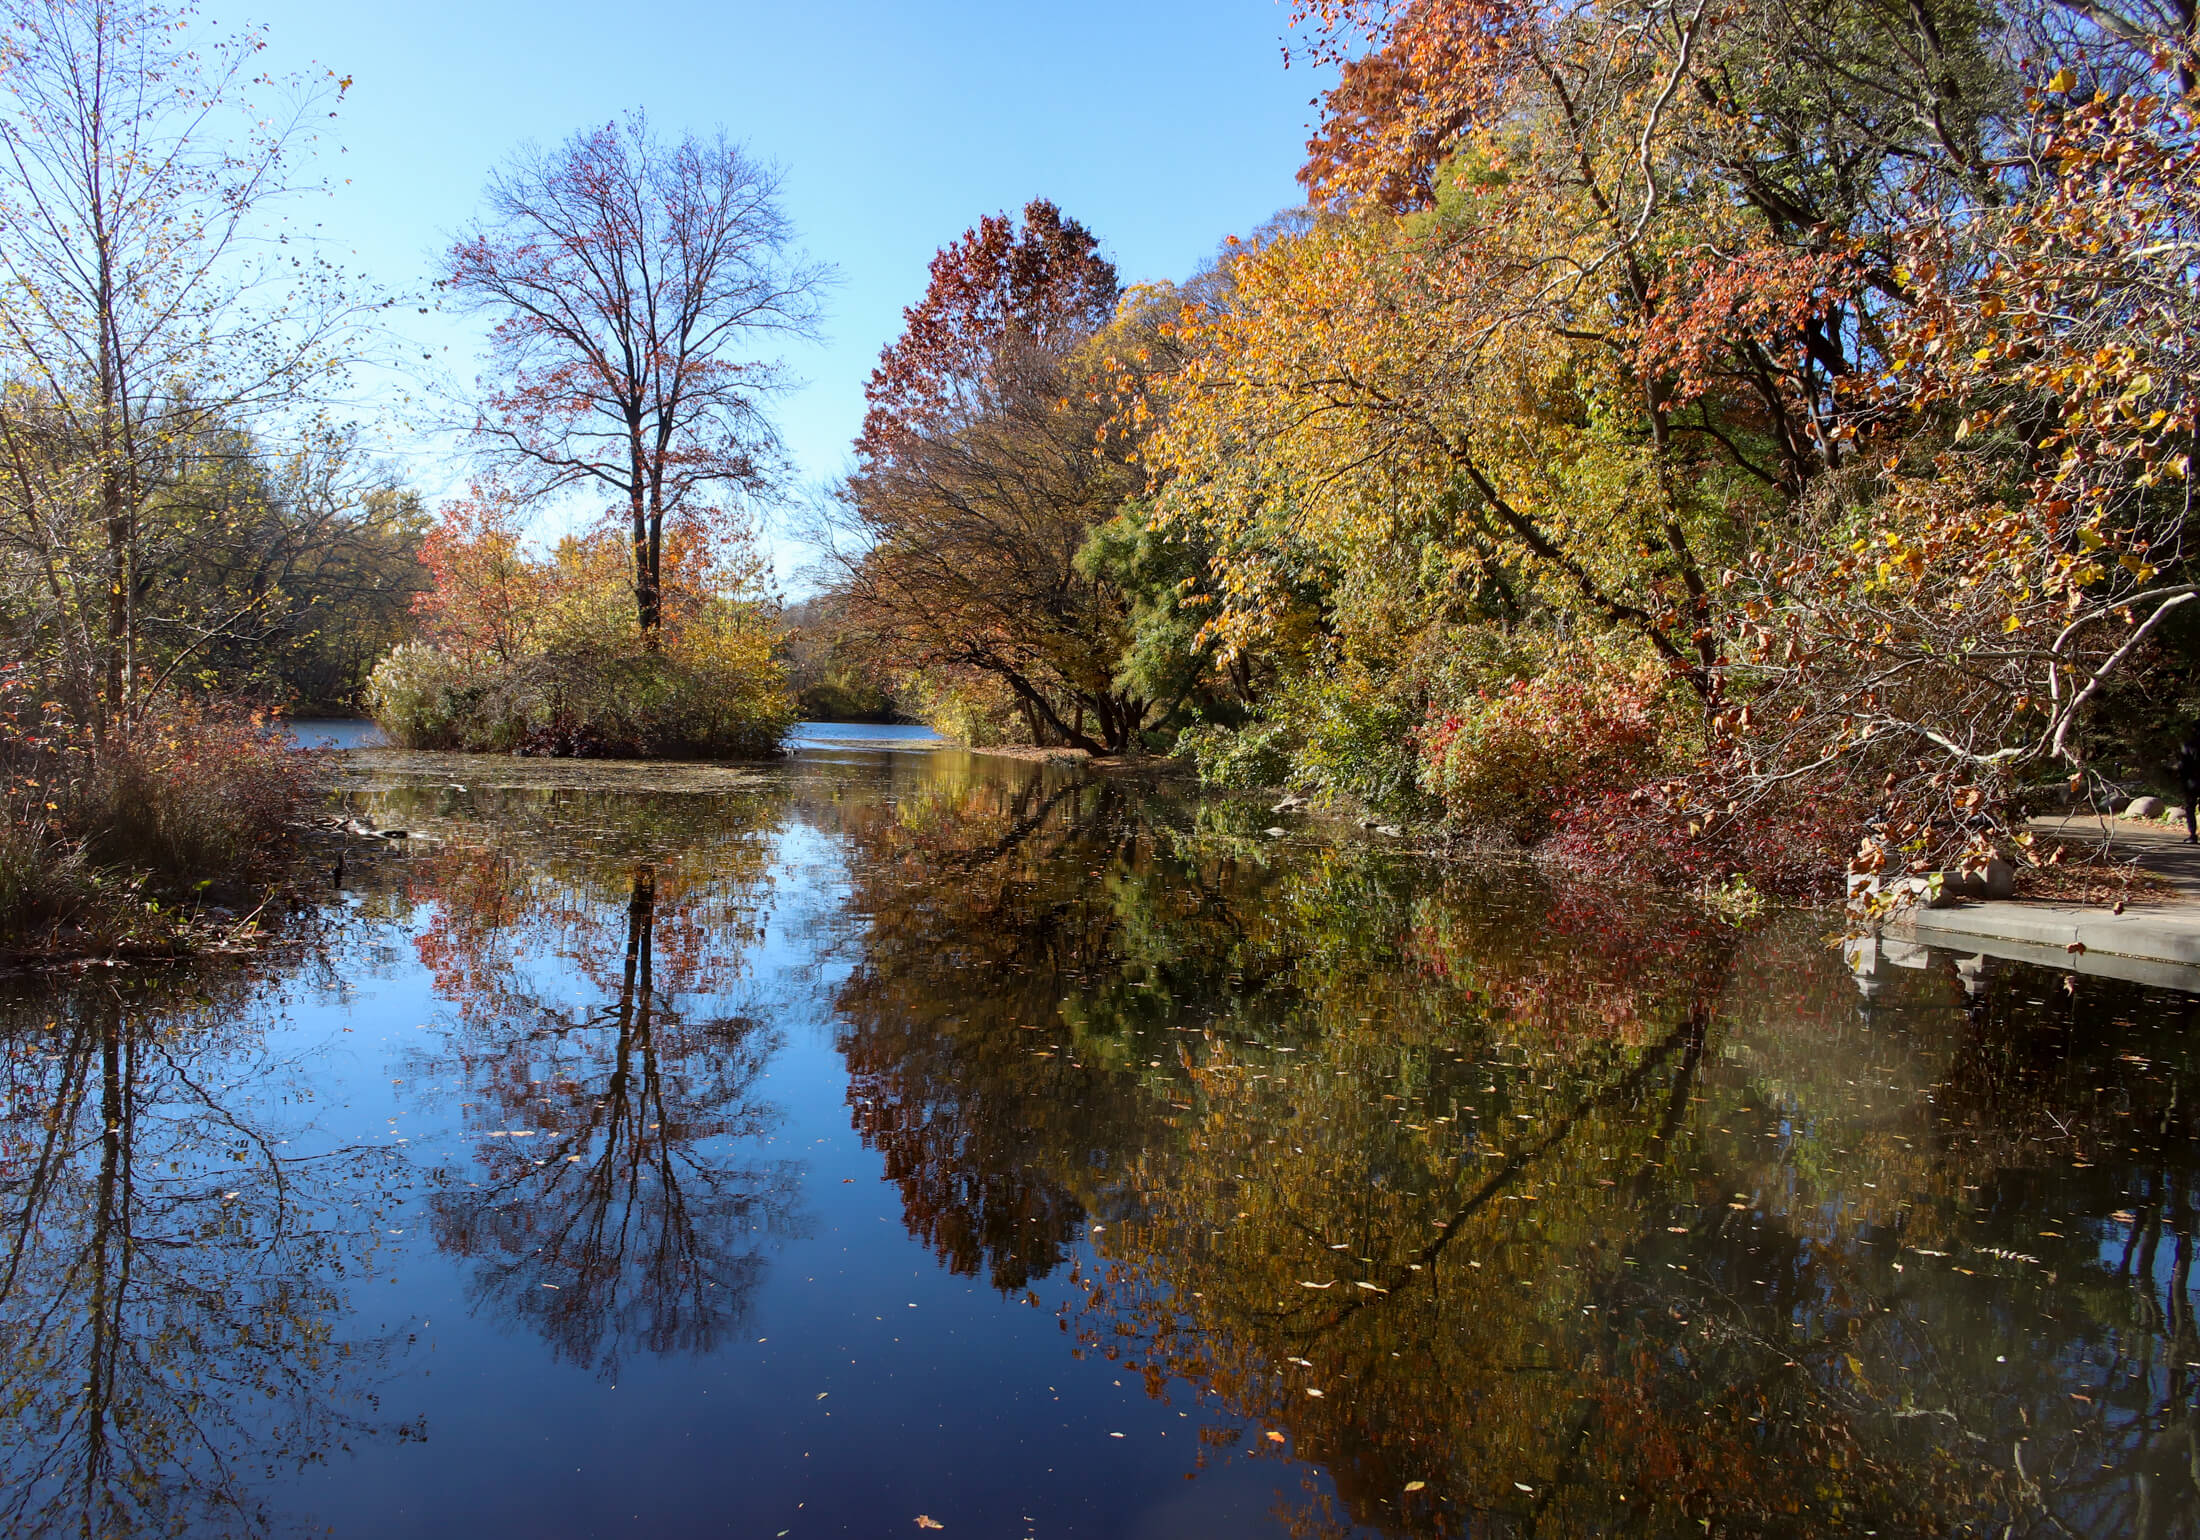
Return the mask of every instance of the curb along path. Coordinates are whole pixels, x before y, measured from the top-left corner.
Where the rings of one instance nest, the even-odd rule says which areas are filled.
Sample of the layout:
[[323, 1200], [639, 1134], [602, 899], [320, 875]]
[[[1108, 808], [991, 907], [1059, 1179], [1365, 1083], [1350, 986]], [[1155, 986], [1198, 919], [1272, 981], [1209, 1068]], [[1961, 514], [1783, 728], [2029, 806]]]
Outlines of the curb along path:
[[1909, 911], [1885, 927], [1889, 953], [1906, 943], [2043, 964], [2084, 974], [2200, 993], [2200, 847], [2185, 845], [2182, 829], [2172, 832], [2159, 823], [2091, 816], [2033, 820], [2031, 833], [2075, 842], [2108, 842], [2111, 853], [2165, 879], [2173, 892], [2129, 904], [2121, 915], [2107, 907], [2018, 900], [1963, 902], [1946, 908]]

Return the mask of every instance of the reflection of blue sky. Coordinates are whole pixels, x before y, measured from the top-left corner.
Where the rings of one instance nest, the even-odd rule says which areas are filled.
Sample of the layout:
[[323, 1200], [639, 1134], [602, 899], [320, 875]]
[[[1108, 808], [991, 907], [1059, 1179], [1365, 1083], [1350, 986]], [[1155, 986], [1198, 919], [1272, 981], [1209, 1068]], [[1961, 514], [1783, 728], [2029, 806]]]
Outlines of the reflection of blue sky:
[[[825, 343], [789, 355], [805, 386], [779, 414], [802, 486], [835, 478], [862, 417], [862, 382], [923, 285], [928, 258], [980, 216], [1046, 195], [1090, 225], [1131, 282], [1187, 277], [1231, 234], [1244, 234], [1298, 198], [1294, 178], [1319, 77], [1280, 62], [1288, 9], [1269, 0], [1133, 0], [1103, 8], [970, 0], [922, 6], [880, 1], [649, 0], [612, 14], [571, 0], [331, 5], [315, 0], [271, 0], [251, 11], [270, 25], [270, 69], [318, 63], [355, 81], [331, 132], [345, 153], [325, 163], [338, 195], [305, 211], [355, 265], [392, 290], [417, 291], [450, 233], [472, 213], [488, 170], [521, 140], [553, 141], [639, 105], [670, 135], [718, 126], [787, 169], [786, 206], [812, 253], [841, 271]], [[469, 320], [404, 305], [393, 319], [408, 364], [470, 379], [476, 330]], [[387, 413], [399, 469], [434, 498], [464, 479], [446, 450], [419, 433], [395, 375], [365, 391]], [[792, 578], [804, 555], [785, 537], [774, 541], [782, 582]]]
[[[1140, 1377], [1103, 1362], [1075, 1363], [1053, 1315], [946, 1272], [906, 1228], [899, 1192], [850, 1126], [847, 1068], [835, 1048], [831, 1000], [852, 961], [841, 946], [848, 871], [842, 843], [826, 830], [791, 820], [775, 837], [768, 920], [731, 995], [690, 1005], [701, 1015], [732, 1011], [761, 1021], [779, 1040], [754, 1089], [771, 1127], [752, 1141], [706, 1140], [697, 1152], [728, 1164], [787, 1163], [799, 1170], [800, 1233], [774, 1238], [739, 1338], [708, 1357], [627, 1355], [614, 1382], [558, 1357], [527, 1327], [488, 1318], [468, 1291], [480, 1261], [437, 1249], [428, 1204], [435, 1191], [481, 1178], [452, 1003], [439, 998], [412, 945], [429, 918], [366, 925], [318, 989], [295, 989], [268, 1046], [310, 1061], [305, 1153], [361, 1144], [387, 1150], [386, 1200], [362, 1190], [353, 1222], [376, 1232], [376, 1261], [355, 1292], [369, 1328], [393, 1334], [401, 1349], [379, 1388], [386, 1421], [426, 1428], [425, 1438], [366, 1440], [279, 1480], [277, 1510], [339, 1534], [736, 1534], [893, 1532], [927, 1512], [965, 1534], [1025, 1534], [1021, 1514], [1049, 1516], [1040, 1533], [1261, 1533], [1278, 1498], [1319, 1473], [1291, 1462], [1213, 1458], [1196, 1491], [1182, 1482], [1214, 1417], [1186, 1395], [1150, 1400]], [[535, 950], [517, 961], [545, 998], [580, 1011], [603, 1003], [565, 958]], [[835, 775], [900, 777], [925, 757], [827, 750]], [[817, 733], [908, 743], [924, 729], [812, 723]]]
[[381, 745], [382, 740], [372, 721], [349, 719], [310, 719], [292, 721], [288, 724], [293, 736], [302, 747], [347, 750]]
[[808, 743], [872, 743], [937, 745], [945, 742], [933, 730], [921, 724], [878, 724], [803, 722], [796, 725], [787, 740], [790, 746]]

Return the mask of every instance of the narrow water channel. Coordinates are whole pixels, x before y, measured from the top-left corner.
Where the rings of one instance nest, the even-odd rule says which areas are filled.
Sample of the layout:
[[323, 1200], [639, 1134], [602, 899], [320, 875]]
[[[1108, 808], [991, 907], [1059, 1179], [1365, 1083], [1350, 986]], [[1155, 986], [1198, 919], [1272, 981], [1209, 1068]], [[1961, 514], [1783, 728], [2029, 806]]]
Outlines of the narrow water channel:
[[1817, 917], [1747, 927], [1511, 866], [1440, 865], [1261, 831], [1270, 815], [1161, 785], [812, 734], [786, 764], [736, 769], [593, 767], [366, 751], [345, 758], [354, 805], [414, 839], [346, 870], [295, 953], [243, 973], [93, 971], [0, 994], [0, 1533], [406, 1536], [1211, 1536], [2196, 1535], [2200, 1368], [2192, 1280], [2199, 1066], [2189, 997], [1930, 953], [1858, 983]]

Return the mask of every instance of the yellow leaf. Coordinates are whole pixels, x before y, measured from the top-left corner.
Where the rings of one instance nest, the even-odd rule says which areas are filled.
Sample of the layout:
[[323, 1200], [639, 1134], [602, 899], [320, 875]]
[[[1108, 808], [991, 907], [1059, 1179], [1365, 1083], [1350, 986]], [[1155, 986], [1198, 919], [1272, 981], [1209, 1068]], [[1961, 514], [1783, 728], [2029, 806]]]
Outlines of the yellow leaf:
[[2047, 83], [2047, 90], [2051, 92], [2066, 92], [2074, 88], [2076, 81], [2074, 73], [2066, 67], [2056, 71]]

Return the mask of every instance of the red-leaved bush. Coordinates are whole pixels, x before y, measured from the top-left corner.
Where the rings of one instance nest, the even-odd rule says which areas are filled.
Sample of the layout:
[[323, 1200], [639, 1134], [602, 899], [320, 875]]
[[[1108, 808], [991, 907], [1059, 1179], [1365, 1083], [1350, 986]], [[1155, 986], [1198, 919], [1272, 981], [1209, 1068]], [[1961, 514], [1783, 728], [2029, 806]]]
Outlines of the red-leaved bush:
[[1561, 656], [1540, 674], [1445, 708], [1433, 708], [1419, 736], [1421, 789], [1441, 801], [1448, 822], [1467, 831], [1501, 831], [1526, 844], [1543, 838], [1566, 811], [1631, 788], [1649, 772], [1659, 736], [1655, 708], [1664, 680], [1655, 667], [1629, 666], [1587, 651]]
[[1738, 875], [1763, 894], [1818, 901], [1842, 897], [1847, 863], [1876, 799], [1873, 786], [1836, 771], [1821, 780], [1759, 795], [1749, 807], [1706, 814], [1704, 802], [1693, 797], [1684, 809], [1664, 786], [1646, 786], [1582, 801], [1560, 816], [1548, 849], [1568, 865], [1617, 880], [1684, 889], [1720, 886]]

